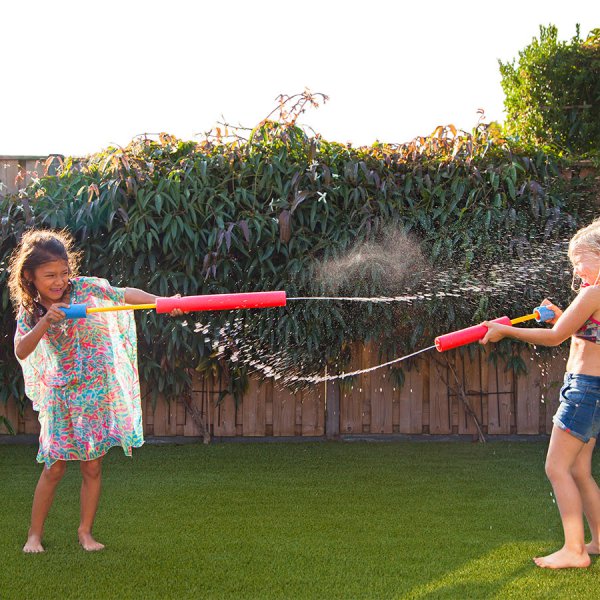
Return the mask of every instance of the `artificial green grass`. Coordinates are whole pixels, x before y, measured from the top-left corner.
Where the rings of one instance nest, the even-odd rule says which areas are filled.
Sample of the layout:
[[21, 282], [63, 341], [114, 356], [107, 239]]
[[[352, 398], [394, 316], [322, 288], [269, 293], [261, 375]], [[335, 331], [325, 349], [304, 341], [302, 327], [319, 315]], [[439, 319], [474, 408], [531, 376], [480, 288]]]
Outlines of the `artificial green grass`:
[[60, 486], [46, 526], [44, 555], [24, 555], [21, 551], [27, 529], [33, 491], [40, 471], [33, 446], [0, 446], [0, 599], [47, 599], [282, 598], [451, 598], [462, 599], [489, 598], [594, 598], [599, 593], [600, 565], [594, 558], [590, 569], [553, 571], [536, 568], [530, 557], [557, 549], [563, 542], [558, 512], [543, 471], [546, 443], [358, 443], [257, 443], [142, 447], [130, 460], [115, 448], [105, 458], [104, 487], [94, 535], [108, 547], [100, 553], [85, 553], [77, 544], [79, 474], [77, 464], [71, 464]]

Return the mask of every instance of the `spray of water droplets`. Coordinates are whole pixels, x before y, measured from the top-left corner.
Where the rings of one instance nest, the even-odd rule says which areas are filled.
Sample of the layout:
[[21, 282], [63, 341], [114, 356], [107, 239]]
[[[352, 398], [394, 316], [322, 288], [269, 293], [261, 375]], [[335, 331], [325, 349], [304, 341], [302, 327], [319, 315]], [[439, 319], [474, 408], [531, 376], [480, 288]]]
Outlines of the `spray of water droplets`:
[[[500, 306], [509, 302], [520, 301], [525, 315], [537, 304], [528, 305], [554, 293], [552, 288], [559, 281], [561, 294], [570, 279], [571, 270], [566, 255], [567, 242], [545, 241], [522, 246], [515, 254], [501, 261], [474, 261], [467, 272], [462, 266], [440, 265], [426, 267], [420, 253], [405, 236], [398, 241], [388, 237], [379, 245], [363, 245], [338, 261], [330, 260], [317, 268], [316, 284], [326, 294], [311, 296], [307, 295], [289, 298], [289, 303], [330, 302], [344, 304], [357, 304], [358, 311], [361, 304], [405, 306], [407, 310], [436, 299], [449, 299], [466, 306], [476, 307], [483, 295], [491, 295]], [[284, 349], [273, 351], [265, 340], [259, 340], [243, 316], [235, 316], [215, 333], [208, 324], [195, 323], [195, 332], [205, 336], [204, 341], [212, 345], [213, 355], [247, 367], [251, 371], [274, 380], [283, 386], [297, 387], [355, 376], [407, 360], [434, 348], [431, 339], [423, 339], [423, 349], [369, 368], [347, 372], [342, 361], [329, 365], [327, 375], [323, 364], [317, 371], [312, 361], [299, 359]], [[349, 289], [360, 279], [359, 289], [365, 289], [365, 281], [369, 279], [369, 286], [392, 294], [367, 295], [335, 294]], [[302, 318], [302, 311], [297, 311], [294, 318]], [[404, 293], [396, 293], [401, 287]]]

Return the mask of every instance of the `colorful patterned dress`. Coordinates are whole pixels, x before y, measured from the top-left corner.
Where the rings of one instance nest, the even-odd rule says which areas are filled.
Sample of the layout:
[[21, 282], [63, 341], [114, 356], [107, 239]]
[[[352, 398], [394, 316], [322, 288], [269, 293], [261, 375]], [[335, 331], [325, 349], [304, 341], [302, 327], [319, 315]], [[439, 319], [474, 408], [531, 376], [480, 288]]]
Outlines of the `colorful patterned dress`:
[[[20, 362], [24, 376], [26, 394], [32, 401], [34, 410], [38, 411], [41, 428], [37, 461], [49, 467], [58, 460], [92, 460], [102, 456], [113, 446], [120, 446], [129, 457], [133, 448], [143, 445], [143, 435], [137, 357], [137, 340], [133, 311], [117, 311], [105, 313], [91, 313], [86, 318], [67, 319], [50, 327], [31, 354]], [[91, 306], [106, 306], [124, 303], [125, 288], [114, 288], [104, 279], [85, 277], [72, 278], [70, 302]], [[15, 344], [34, 327], [30, 316], [23, 310], [18, 314]]]

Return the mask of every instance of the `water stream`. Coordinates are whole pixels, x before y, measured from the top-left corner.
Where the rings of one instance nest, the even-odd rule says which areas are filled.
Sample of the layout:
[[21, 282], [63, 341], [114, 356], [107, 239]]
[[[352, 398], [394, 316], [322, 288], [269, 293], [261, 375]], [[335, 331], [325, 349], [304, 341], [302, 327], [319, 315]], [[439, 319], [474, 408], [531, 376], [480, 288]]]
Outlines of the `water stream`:
[[311, 383], [320, 383], [349, 377], [370, 372], [408, 359], [416, 356], [420, 354], [436, 348], [435, 344], [405, 356], [391, 360], [385, 363], [364, 369], [335, 375], [330, 375], [306, 377], [294, 376], [290, 378], [290, 381], [303, 381]]

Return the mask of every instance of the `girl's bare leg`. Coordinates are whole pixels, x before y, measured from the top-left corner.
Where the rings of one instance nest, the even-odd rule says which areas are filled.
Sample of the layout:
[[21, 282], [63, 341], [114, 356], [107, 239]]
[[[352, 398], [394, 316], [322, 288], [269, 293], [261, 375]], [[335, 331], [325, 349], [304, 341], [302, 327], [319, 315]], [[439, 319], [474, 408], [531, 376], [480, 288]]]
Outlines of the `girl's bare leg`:
[[27, 553], [35, 553], [44, 552], [42, 541], [44, 526], [48, 513], [52, 505], [56, 489], [66, 470], [66, 461], [57, 461], [50, 468], [44, 467], [41, 475], [38, 481], [34, 494], [34, 498], [32, 507], [31, 522], [27, 541], [22, 550]]
[[82, 476], [80, 524], [78, 530], [79, 541], [82, 547], [87, 551], [95, 551], [104, 549], [104, 545], [96, 541], [92, 535], [92, 529], [99, 501], [101, 489], [102, 463], [102, 457], [91, 461], [81, 461], [80, 465]]
[[556, 552], [547, 556], [534, 558], [534, 562], [541, 567], [553, 569], [575, 567], [587, 567], [591, 563], [584, 541], [583, 504], [581, 495], [572, 473], [572, 469], [578, 456], [584, 447], [584, 443], [560, 428], [553, 426], [546, 462], [546, 473], [552, 485], [561, 516], [565, 539], [563, 547]]
[[597, 440], [594, 438], [587, 443], [577, 457], [573, 466], [572, 471], [573, 476], [582, 498], [583, 509], [591, 534], [591, 542], [586, 545], [587, 554], [600, 554], [600, 489], [592, 476], [592, 454]]

